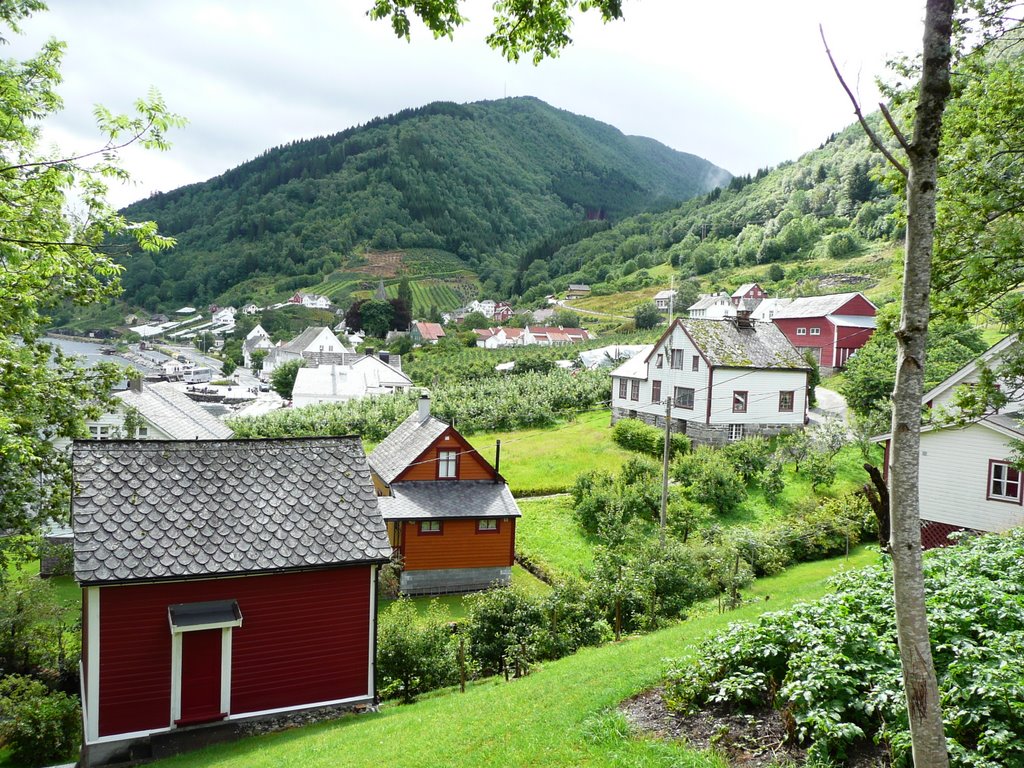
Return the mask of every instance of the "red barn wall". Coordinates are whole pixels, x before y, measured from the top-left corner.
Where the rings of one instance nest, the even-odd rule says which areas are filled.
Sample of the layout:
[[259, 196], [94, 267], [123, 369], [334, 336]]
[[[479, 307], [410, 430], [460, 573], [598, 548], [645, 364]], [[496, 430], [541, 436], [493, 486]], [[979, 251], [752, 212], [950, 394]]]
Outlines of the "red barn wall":
[[237, 599], [244, 623], [232, 632], [231, 714], [239, 714], [368, 695], [370, 636], [370, 566], [355, 566], [329, 570], [180, 582], [101, 587], [100, 591], [99, 736], [165, 728], [170, 724], [171, 640], [166, 607], [170, 604], [228, 599]]
[[441, 534], [419, 534], [419, 522], [405, 522], [402, 534], [402, 551], [405, 570], [420, 570], [512, 566], [514, 553], [515, 518], [499, 520], [499, 532], [477, 532], [477, 519], [455, 519], [443, 521]]
[[877, 310], [866, 298], [860, 295], [856, 295], [844, 304], [836, 311], [831, 314], [840, 315], [867, 316], [875, 316]]

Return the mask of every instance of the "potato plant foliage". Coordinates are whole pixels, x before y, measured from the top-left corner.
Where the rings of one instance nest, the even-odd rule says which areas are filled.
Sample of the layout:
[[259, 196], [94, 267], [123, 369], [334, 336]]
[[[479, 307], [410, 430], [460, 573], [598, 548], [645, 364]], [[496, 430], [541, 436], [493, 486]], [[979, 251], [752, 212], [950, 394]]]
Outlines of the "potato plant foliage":
[[[723, 634], [705, 643], [693, 660], [679, 664], [667, 674], [666, 699], [672, 708], [685, 712], [720, 703], [741, 711], [769, 705], [782, 710], [791, 724], [792, 738], [810, 745], [812, 758], [841, 761], [852, 744], [865, 738], [889, 745], [895, 766], [910, 764], [910, 739], [897, 645], [891, 568], [886, 564], [836, 576], [830, 595], [786, 612], [766, 614], [755, 624], [734, 624]], [[968, 540], [957, 547], [930, 553], [924, 560], [933, 651], [943, 707], [945, 731], [952, 765], [976, 768], [1024, 765], [1024, 615], [1024, 531], [1001, 536], [991, 535]]]

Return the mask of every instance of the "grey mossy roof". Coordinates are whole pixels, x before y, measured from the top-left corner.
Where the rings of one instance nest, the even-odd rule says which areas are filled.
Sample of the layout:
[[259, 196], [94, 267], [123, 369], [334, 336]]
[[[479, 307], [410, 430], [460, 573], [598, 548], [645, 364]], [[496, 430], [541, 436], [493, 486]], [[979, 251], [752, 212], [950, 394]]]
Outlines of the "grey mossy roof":
[[442, 434], [449, 426], [430, 415], [426, 420], [421, 420], [417, 409], [378, 445], [368, 457], [369, 466], [385, 483], [389, 484]]
[[391, 486], [393, 496], [379, 498], [380, 509], [385, 520], [410, 520], [435, 519], [520, 517], [521, 513], [506, 483], [487, 481], [428, 481], [424, 482], [400, 482]]
[[392, 553], [360, 441], [347, 437], [275, 440], [199, 441], [76, 441], [72, 449], [75, 491], [72, 501], [75, 577], [83, 584], [254, 573], [384, 561]]
[[739, 368], [776, 369], [809, 369], [808, 364], [773, 322], [751, 322], [751, 328], [745, 329], [738, 328], [734, 319], [714, 320], [693, 319], [677, 320], [683, 326], [713, 366]]
[[228, 439], [234, 434], [227, 425], [172, 385], [163, 383], [144, 383], [141, 392], [130, 389], [115, 394], [123, 404], [134, 408], [148, 421], [174, 439], [188, 440], [205, 439]]

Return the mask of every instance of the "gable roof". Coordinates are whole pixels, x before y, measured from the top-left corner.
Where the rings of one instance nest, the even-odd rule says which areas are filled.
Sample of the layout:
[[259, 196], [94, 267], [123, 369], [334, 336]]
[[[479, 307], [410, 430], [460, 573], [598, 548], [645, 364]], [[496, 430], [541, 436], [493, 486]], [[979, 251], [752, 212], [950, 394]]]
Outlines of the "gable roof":
[[[809, 366], [778, 327], [770, 322], [751, 322], [751, 328], [739, 328], [733, 318], [720, 320], [679, 318], [672, 323], [656, 344], [654, 350], [661, 348], [677, 326], [683, 330], [711, 366], [732, 368], [809, 370]], [[654, 353], [653, 349], [646, 357], [646, 363]]]
[[654, 300], [663, 299], [669, 299], [673, 297], [677, 294], [678, 291], [667, 289], [657, 292], [653, 298]]
[[731, 295], [734, 298], [742, 298], [747, 293], [756, 287], [761, 287], [756, 283], [747, 283], [742, 285], [734, 291]]
[[689, 311], [705, 309], [725, 303], [729, 303], [729, 297], [723, 293], [701, 296], [696, 302], [686, 309]]
[[72, 500], [75, 577], [84, 584], [245, 574], [385, 561], [392, 551], [358, 437], [225, 441], [75, 441], [72, 452], [75, 487], [79, 489]]
[[635, 354], [612, 371], [610, 375], [614, 377], [637, 379], [646, 379], [648, 376], [648, 362], [656, 345], [646, 345]]
[[1018, 337], [1015, 333], [1009, 335], [989, 348], [979, 356], [952, 374], [923, 395], [922, 402], [925, 404], [961, 383], [978, 371], [982, 363], [987, 364], [997, 359], [1006, 351], [1018, 343]]
[[144, 383], [141, 392], [130, 389], [119, 392], [115, 395], [123, 404], [137, 410], [142, 417], [174, 439], [185, 440], [214, 439], [229, 439], [234, 432], [224, 423], [171, 384], [163, 383]]
[[431, 416], [421, 419], [418, 410], [414, 412], [380, 443], [376, 447], [368, 457], [369, 467], [388, 485], [411, 464], [436, 440], [448, 429], [448, 425]]
[[844, 293], [820, 296], [804, 297], [795, 298], [791, 303], [775, 312], [773, 319], [791, 319], [821, 317], [838, 313], [841, 308], [849, 301], [859, 296], [877, 310], [877, 307], [859, 292]]
[[391, 486], [393, 495], [382, 497], [378, 500], [384, 520], [401, 520], [520, 517], [521, 513], [506, 483], [485, 481], [441, 481], [399, 482]]
[[288, 352], [296, 354], [300, 354], [305, 351], [316, 339], [320, 334], [326, 331], [333, 338], [338, 341], [340, 353], [346, 351], [345, 347], [329, 328], [322, 326], [312, 326], [307, 328], [290, 341], [281, 345], [277, 349], [281, 352]]
[[428, 322], [415, 322], [414, 324], [420, 336], [425, 340], [436, 340], [445, 337], [445, 333], [441, 324]]

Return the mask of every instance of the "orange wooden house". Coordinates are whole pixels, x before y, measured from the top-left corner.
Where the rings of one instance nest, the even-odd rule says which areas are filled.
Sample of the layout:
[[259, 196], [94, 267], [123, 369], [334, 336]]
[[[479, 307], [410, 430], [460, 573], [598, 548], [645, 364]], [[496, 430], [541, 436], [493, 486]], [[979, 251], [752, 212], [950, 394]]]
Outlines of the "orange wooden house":
[[404, 561], [400, 590], [406, 594], [433, 594], [472, 591], [510, 582], [514, 557], [516, 520], [521, 514], [503, 477], [453, 427], [431, 416], [429, 398], [423, 395], [415, 412], [373, 450], [368, 460], [391, 544]]

